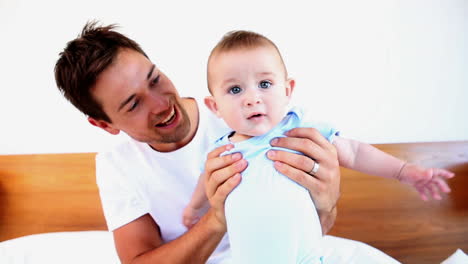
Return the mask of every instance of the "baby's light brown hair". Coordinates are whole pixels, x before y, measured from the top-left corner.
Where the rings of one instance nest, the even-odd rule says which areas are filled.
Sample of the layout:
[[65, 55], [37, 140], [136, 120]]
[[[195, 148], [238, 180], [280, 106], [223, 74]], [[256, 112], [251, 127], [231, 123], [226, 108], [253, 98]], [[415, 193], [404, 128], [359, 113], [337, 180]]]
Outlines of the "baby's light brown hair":
[[271, 40], [264, 36], [258, 33], [250, 31], [240, 30], [235, 31], [231, 31], [225, 34], [223, 37], [212, 50], [208, 59], [207, 70], [207, 76], [208, 88], [211, 94], [212, 93], [211, 89], [209, 85], [210, 75], [210, 62], [213, 57], [222, 53], [237, 50], [243, 49], [247, 50], [256, 48], [260, 47], [264, 47], [271, 46], [276, 50], [279, 57], [283, 66], [285, 77], [287, 77], [287, 70], [284, 62], [280, 52], [276, 45]]

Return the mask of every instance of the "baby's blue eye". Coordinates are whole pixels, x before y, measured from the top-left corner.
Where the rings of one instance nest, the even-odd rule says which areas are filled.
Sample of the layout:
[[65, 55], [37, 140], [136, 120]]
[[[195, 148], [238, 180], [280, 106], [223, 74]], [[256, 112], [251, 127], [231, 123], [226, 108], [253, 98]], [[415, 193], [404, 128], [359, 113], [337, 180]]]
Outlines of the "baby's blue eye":
[[260, 81], [259, 88], [261, 88], [265, 89], [270, 87], [271, 86], [271, 82], [267, 81], [262, 81], [261, 83]]
[[230, 88], [229, 92], [232, 94], [236, 94], [241, 92], [243, 90], [239, 87], [237, 86], [233, 86], [235, 87]]

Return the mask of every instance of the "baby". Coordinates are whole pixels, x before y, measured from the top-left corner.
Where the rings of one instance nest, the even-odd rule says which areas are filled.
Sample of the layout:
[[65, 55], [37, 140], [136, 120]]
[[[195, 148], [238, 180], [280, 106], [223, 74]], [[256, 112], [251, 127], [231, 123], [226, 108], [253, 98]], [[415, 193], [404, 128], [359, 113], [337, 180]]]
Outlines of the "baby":
[[[339, 132], [325, 123], [315, 122], [301, 108], [287, 108], [295, 86], [295, 81], [288, 77], [287, 71], [279, 51], [274, 43], [262, 35], [246, 31], [235, 31], [225, 35], [212, 51], [208, 61], [208, 86], [211, 96], [205, 98], [205, 104], [214, 113], [225, 121], [232, 131], [218, 140], [213, 148], [230, 143], [235, 145], [231, 152], [241, 152], [249, 164], [247, 168], [242, 174], [242, 181], [231, 193], [226, 200], [225, 207], [228, 234], [231, 246], [234, 263], [321, 263], [320, 241], [322, 234], [319, 220], [312, 200], [307, 190], [275, 170], [271, 160], [265, 157], [267, 151], [273, 149], [269, 143], [274, 138], [283, 136], [285, 132], [295, 127], [313, 127], [336, 147], [340, 166], [356, 170], [368, 174], [397, 179], [414, 187], [425, 201], [429, 198], [441, 199], [440, 192], [446, 193], [450, 190], [445, 180], [454, 176], [452, 172], [437, 168], [424, 168], [415, 164], [410, 164], [383, 152], [368, 144], [345, 138], [339, 136]], [[193, 194], [192, 199], [184, 211], [183, 224], [190, 228], [199, 218], [203, 210], [208, 204], [204, 189], [204, 174], [202, 173], [198, 184]], [[311, 177], [320, 172], [320, 161], [315, 159], [315, 164], [309, 173]]]

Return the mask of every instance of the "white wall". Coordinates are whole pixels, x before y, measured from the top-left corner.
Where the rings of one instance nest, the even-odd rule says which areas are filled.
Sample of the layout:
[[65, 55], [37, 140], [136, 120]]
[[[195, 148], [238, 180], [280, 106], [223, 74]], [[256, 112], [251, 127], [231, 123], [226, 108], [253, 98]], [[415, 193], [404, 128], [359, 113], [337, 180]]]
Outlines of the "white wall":
[[120, 32], [138, 41], [156, 64], [165, 71], [183, 94], [206, 93], [205, 70], [206, 60], [210, 50], [225, 32], [234, 29], [248, 29], [262, 33], [276, 42], [282, 52], [291, 76], [296, 78], [295, 98], [298, 103], [307, 103], [320, 119], [330, 121], [342, 130], [342, 135], [373, 143], [468, 140], [468, 103], [468, 2], [463, 0], [377, 1], [183, 1], [122, 1], [0, 0], [0, 122], [0, 154], [31, 153], [92, 152], [106, 147], [117, 139], [89, 125], [83, 115], [73, 108], [58, 92], [53, 76], [53, 68], [60, 52], [68, 41], [76, 37], [87, 20], [98, 19], [105, 24], [116, 23], [121, 25]]

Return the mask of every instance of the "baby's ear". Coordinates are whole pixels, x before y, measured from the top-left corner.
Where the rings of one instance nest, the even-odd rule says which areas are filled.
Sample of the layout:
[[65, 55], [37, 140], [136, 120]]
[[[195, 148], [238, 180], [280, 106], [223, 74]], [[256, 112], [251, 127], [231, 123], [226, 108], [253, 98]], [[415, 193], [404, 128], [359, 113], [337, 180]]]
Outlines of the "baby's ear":
[[295, 85], [295, 80], [291, 78], [290, 78], [286, 80], [286, 86], [285, 84], [286, 90], [286, 97], [287, 95], [290, 99], [293, 92]]
[[221, 117], [219, 113], [217, 105], [215, 100], [213, 96], [206, 96], [204, 100], [205, 105], [216, 115], [219, 117]]

